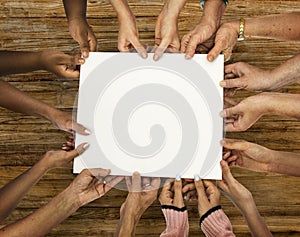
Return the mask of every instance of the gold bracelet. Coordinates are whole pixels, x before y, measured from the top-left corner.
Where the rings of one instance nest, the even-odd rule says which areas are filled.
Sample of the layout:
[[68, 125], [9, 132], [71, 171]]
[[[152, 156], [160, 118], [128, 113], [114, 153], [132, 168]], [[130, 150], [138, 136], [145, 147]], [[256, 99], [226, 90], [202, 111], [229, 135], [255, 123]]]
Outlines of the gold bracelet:
[[245, 24], [245, 20], [242, 16], [240, 19], [239, 31], [238, 40], [239, 41], [243, 41], [245, 38], [244, 34]]

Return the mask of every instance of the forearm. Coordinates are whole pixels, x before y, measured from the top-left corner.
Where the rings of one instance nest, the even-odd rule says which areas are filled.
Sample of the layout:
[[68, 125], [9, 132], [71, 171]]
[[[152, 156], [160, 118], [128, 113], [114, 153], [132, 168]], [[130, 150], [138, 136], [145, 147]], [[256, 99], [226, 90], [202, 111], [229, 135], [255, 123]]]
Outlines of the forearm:
[[20, 220], [1, 229], [0, 232], [0, 236], [11, 237], [17, 236], [30, 237], [38, 237], [43, 236], [48, 233], [51, 229], [57, 225], [76, 211], [79, 207], [77, 197], [70, 192], [68, 188], [55, 197], [46, 205], [23, 219]]
[[256, 236], [263, 237], [272, 237], [272, 235], [265, 223], [259, 212], [253, 199], [248, 203], [248, 204], [241, 208], [240, 209], [246, 221], [251, 233], [253, 237], [258, 237]]
[[226, 6], [222, 0], [207, 0], [204, 4], [204, 11], [202, 17], [200, 21], [206, 20], [204, 21], [208, 22], [210, 25], [214, 25], [216, 31], [221, 22], [221, 19], [226, 9]]
[[141, 217], [141, 215], [138, 210], [133, 209], [136, 207], [134, 207], [125, 205], [125, 206], [121, 213], [119, 222], [115, 236], [116, 237], [134, 237], [135, 235], [136, 226]]
[[37, 100], [25, 93], [12, 86], [8, 83], [4, 81], [0, 80], [0, 106], [13, 111], [16, 112], [31, 115], [45, 118], [49, 120], [51, 120], [54, 115], [58, 110], [42, 102]]
[[39, 181], [46, 172], [48, 168], [40, 160], [38, 163], [12, 181], [10, 182], [0, 189], [0, 221], [4, 220], [16, 207], [20, 201], [27, 193], [30, 189], [32, 187]]
[[300, 176], [300, 154], [290, 152], [274, 151], [274, 156], [272, 156], [272, 160], [270, 161], [269, 168], [269, 172], [277, 173], [295, 176]]
[[293, 57], [282, 64], [271, 71], [272, 80], [274, 80], [274, 85], [270, 90], [274, 88], [280, 88], [286, 85], [292, 84], [300, 80], [300, 54], [298, 54]]
[[86, 19], [86, 18], [87, 0], [63, 0], [64, 7], [65, 11], [68, 21], [70, 21], [76, 19]]
[[27, 72], [44, 69], [41, 63], [41, 52], [32, 52], [10, 51], [0, 51], [0, 76], [2, 75]]
[[133, 15], [129, 6], [127, 0], [110, 0], [111, 3], [116, 12], [119, 19], [120, 21], [120, 18], [126, 18]]
[[[280, 14], [264, 16], [252, 18], [245, 18], [245, 22], [244, 35], [247, 38], [269, 38], [282, 40], [299, 41], [300, 39], [300, 25], [298, 24], [300, 21], [300, 13], [286, 13], [284, 14]], [[239, 20], [234, 20], [236, 21], [231, 21], [232, 26], [233, 25], [237, 32], [239, 32]]]
[[163, 8], [162, 11], [167, 15], [176, 17], [176, 19], [177, 19], [181, 11], [185, 5], [187, 0], [167, 0], [165, 3]]
[[263, 96], [265, 103], [266, 108], [266, 112], [278, 115], [282, 115], [295, 118], [300, 120], [300, 95], [296, 94], [275, 93], [270, 93], [266, 92], [261, 94]]

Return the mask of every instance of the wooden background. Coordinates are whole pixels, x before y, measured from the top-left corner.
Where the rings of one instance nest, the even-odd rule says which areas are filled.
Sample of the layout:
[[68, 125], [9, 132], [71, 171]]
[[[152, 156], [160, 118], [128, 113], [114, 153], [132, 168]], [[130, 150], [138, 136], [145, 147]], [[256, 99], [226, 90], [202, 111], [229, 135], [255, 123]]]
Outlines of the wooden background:
[[[12, 1], [2, 0], [0, 4], [0, 44], [1, 50], [29, 50], [58, 49], [71, 54], [78, 49], [77, 43], [73, 41], [69, 34], [64, 12], [61, 1], [41, 0]], [[0, 108], [0, 185], [7, 183], [36, 162], [45, 151], [52, 149], [59, 149], [65, 140], [66, 133], [57, 130], [50, 123], [43, 120], [11, 112]], [[300, 178], [264, 173], [257, 173], [234, 168], [233, 173], [238, 180], [251, 190], [260, 212], [274, 236], [300, 236]], [[82, 208], [52, 231], [48, 236], [113, 236], [119, 217], [119, 208], [126, 196], [126, 192], [116, 190], [112, 190], [104, 197]], [[71, 112], [78, 85], [78, 80], [62, 79], [43, 71], [31, 73], [7, 76], [0, 78], [6, 81], [37, 98], [63, 110]], [[225, 136], [245, 139], [273, 149], [295, 152], [300, 152], [300, 123], [295, 120], [277, 116], [265, 116], [250, 129], [246, 132], [231, 134]], [[300, 51], [300, 43], [291, 43], [269, 40], [248, 40], [237, 44], [234, 52], [232, 62], [243, 61], [262, 68], [273, 68]], [[66, 187], [74, 177], [70, 170], [53, 170], [46, 175], [29, 193], [2, 226], [22, 218], [48, 202], [55, 195]], [[93, 28], [98, 40], [100, 51], [117, 51], [117, 34], [118, 30], [117, 19], [112, 8], [107, 0], [88, 0], [88, 21]], [[296, 11], [300, 11], [300, 4], [298, 0], [289, 1], [279, 0], [246, 0], [242, 1], [231, 0], [223, 20], [235, 19], [244, 16], [256, 16], [260, 15]], [[143, 43], [153, 44], [155, 21], [163, 4], [162, 0], [131, 0], [130, 5], [137, 18], [141, 39]], [[144, 214], [137, 228], [137, 236], [157, 236], [166, 228], [157, 200]], [[179, 27], [181, 36], [196, 25], [202, 13], [199, 7], [198, 1], [193, 0], [188, 3], [182, 12], [179, 21]], [[222, 196], [222, 207], [232, 222], [234, 231], [237, 236], [251, 236], [240, 212], [227, 199]], [[190, 236], [203, 236], [198, 226], [198, 216], [195, 203], [188, 204], [190, 223]], [[279, 90], [285, 93], [300, 93], [299, 83]], [[241, 91], [235, 97], [239, 100], [253, 93]]]

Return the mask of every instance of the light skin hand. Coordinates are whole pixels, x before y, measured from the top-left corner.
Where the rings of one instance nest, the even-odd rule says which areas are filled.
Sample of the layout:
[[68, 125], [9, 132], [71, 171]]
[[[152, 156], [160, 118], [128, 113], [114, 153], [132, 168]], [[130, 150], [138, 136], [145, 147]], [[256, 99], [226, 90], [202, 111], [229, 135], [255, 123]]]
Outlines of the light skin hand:
[[[219, 27], [221, 21], [221, 17], [222, 17], [225, 11], [225, 5], [222, 1], [214, 0], [210, 0], [205, 2], [204, 7], [204, 12], [202, 16], [198, 25], [192, 30], [182, 38], [181, 45], [181, 52], [185, 54], [186, 59], [189, 59], [193, 57], [196, 51], [197, 47], [205, 48], [207, 52], [213, 47], [213, 41], [216, 32]], [[201, 47], [201, 45], [204, 46], [206, 47]], [[202, 49], [201, 52], [204, 53]]]
[[194, 181], [198, 196], [198, 209], [199, 215], [200, 217], [206, 213], [207, 211], [216, 206], [220, 205], [220, 193], [218, 189], [211, 181], [203, 180], [200, 179], [195, 177]]
[[225, 118], [225, 131], [229, 132], [233, 132], [244, 131], [251, 127], [259, 118], [268, 113], [268, 106], [267, 108], [268, 101], [267, 97], [262, 94], [260, 94], [253, 96], [249, 97], [243, 100], [237, 104], [232, 100], [225, 100], [234, 106], [224, 109], [221, 113], [221, 117]]
[[258, 172], [271, 172], [289, 175], [300, 177], [300, 154], [289, 152], [285, 152], [272, 150], [259, 145], [242, 140], [229, 139], [225, 139], [221, 141], [221, 143], [225, 149], [225, 153], [222, 158], [227, 162], [229, 166], [236, 166], [242, 168], [247, 169]]
[[227, 197], [232, 201], [234, 205], [238, 207], [242, 213], [247, 223], [253, 237], [254, 236], [271, 237], [272, 235], [258, 211], [255, 203], [251, 193], [248, 189], [238, 182], [232, 175], [229, 168], [227, 163], [223, 159], [220, 164], [222, 169], [222, 180], [217, 182], [217, 184], [223, 194]]
[[272, 74], [271, 70], [263, 70], [261, 69], [242, 62], [235, 63], [225, 66], [225, 80], [221, 81], [220, 84], [223, 88], [232, 88], [237, 90], [241, 89], [245, 89], [251, 91], [265, 91], [274, 90], [279, 88], [276, 83]]
[[[180, 208], [184, 207], [185, 206], [183, 198], [182, 189], [182, 181], [181, 179], [179, 180], [169, 179], [167, 180], [166, 180], [163, 188], [159, 197], [160, 204], [163, 205], [167, 205], [174, 206]], [[172, 184], [174, 189], [172, 192]]]
[[218, 29], [216, 34], [214, 47], [210, 51], [207, 56], [208, 61], [212, 62], [221, 53], [225, 54], [224, 55], [224, 60], [227, 61], [229, 60], [232, 54], [232, 51], [237, 41], [238, 36], [239, 22], [233, 22], [228, 22], [221, 24], [220, 28]]
[[236, 166], [242, 168], [247, 169], [258, 172], [269, 172], [271, 167], [272, 159], [275, 155], [275, 151], [269, 149], [259, 145], [242, 140], [230, 139], [225, 139], [221, 141], [221, 145], [224, 147], [226, 152], [223, 156], [223, 160], [227, 162], [229, 166]]
[[138, 172], [134, 172], [131, 181], [130, 177], [125, 177], [125, 178], [129, 192], [125, 202], [122, 205], [120, 211], [120, 221], [115, 236], [135, 236], [135, 229], [138, 222], [142, 215], [149, 206], [156, 200], [159, 186], [160, 184], [160, 178], [142, 178]]

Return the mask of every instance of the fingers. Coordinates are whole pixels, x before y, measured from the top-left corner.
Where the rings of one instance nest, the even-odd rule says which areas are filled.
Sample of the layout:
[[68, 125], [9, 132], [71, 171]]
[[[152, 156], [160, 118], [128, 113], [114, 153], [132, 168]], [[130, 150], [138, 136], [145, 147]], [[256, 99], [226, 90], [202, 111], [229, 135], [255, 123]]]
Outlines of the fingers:
[[82, 125], [76, 122], [73, 122], [72, 125], [72, 129], [73, 131], [82, 135], [90, 135], [91, 133], [91, 131]]
[[116, 176], [114, 177], [109, 181], [106, 183], [105, 188], [105, 193], [106, 193], [110, 190], [125, 178], [121, 176]]
[[182, 53], [186, 53], [186, 50], [189, 43], [189, 41], [191, 37], [191, 33], [189, 32], [188, 34], [184, 35], [181, 41], [181, 51]]
[[128, 192], [132, 192], [132, 186], [131, 177], [127, 176], [126, 175], [125, 179], [128, 191]]
[[175, 180], [174, 185], [174, 192], [173, 205], [179, 208], [185, 207], [183, 198], [182, 193], [182, 181], [181, 179], [179, 180]]
[[133, 40], [132, 43], [133, 46], [141, 57], [145, 59], [149, 56], [148, 55], [146, 50], [142, 44], [141, 44], [137, 38]]
[[92, 169], [88, 169], [91, 175], [92, 176], [98, 179], [103, 178], [101, 177], [105, 177], [110, 174], [111, 170], [110, 169], [94, 168], [90, 168]]
[[88, 143], [83, 143], [81, 144], [75, 149], [66, 153], [69, 159], [71, 160], [80, 155], [86, 150], [88, 149], [89, 145]]
[[168, 40], [167, 39], [163, 39], [158, 47], [155, 49], [153, 59], [154, 61], [158, 61], [162, 56], [165, 51], [169, 45], [170, 44]]
[[207, 60], [210, 62], [213, 62], [218, 55], [225, 49], [226, 45], [226, 41], [222, 40], [216, 40], [216, 41], [214, 46], [208, 54], [207, 56]]
[[199, 37], [198, 37], [194, 35], [192, 35], [189, 40], [189, 42], [186, 49], [186, 53], [185, 57], [186, 59], [190, 59], [194, 56], [197, 46], [200, 42]]
[[199, 179], [197, 181], [196, 177], [194, 181], [196, 189], [198, 196], [198, 203], [201, 205], [207, 205], [209, 204], [207, 198], [205, 190], [203, 183], [203, 181]]
[[82, 57], [84, 58], [88, 58], [90, 49], [89, 47], [88, 34], [87, 35], [86, 31], [81, 31], [79, 35], [79, 36], [78, 42], [80, 47]]
[[220, 193], [218, 189], [213, 183], [213, 182], [206, 180], [204, 180], [203, 183], [206, 190], [206, 193], [211, 204], [216, 206], [220, 204]]
[[248, 149], [248, 146], [249, 148], [248, 142], [247, 142], [243, 140], [229, 139], [223, 139], [222, 141], [221, 139], [221, 144], [224, 148], [232, 150], [238, 150], [243, 151], [247, 149]]
[[[93, 52], [97, 51], [97, 40], [93, 32], [91, 32], [93, 31], [89, 32], [89, 38], [88, 36], [89, 40], [89, 48], [91, 52]], [[87, 56], [88, 58], [88, 55]]]
[[220, 86], [224, 88], [240, 88], [238, 89], [246, 88], [247, 86], [245, 80], [241, 79], [243, 78], [239, 78], [237, 79], [232, 79], [224, 80], [220, 81]]
[[139, 173], [138, 172], [134, 172], [132, 176], [132, 192], [140, 192], [141, 190], [141, 177]]
[[241, 112], [238, 105], [232, 107], [226, 108], [220, 113], [221, 117], [226, 118], [231, 117], [235, 115], [239, 115]]
[[223, 180], [227, 183], [232, 183], [234, 181], [234, 177], [232, 175], [229, 167], [226, 161], [222, 160], [221, 160], [220, 164], [222, 169], [222, 174]]

